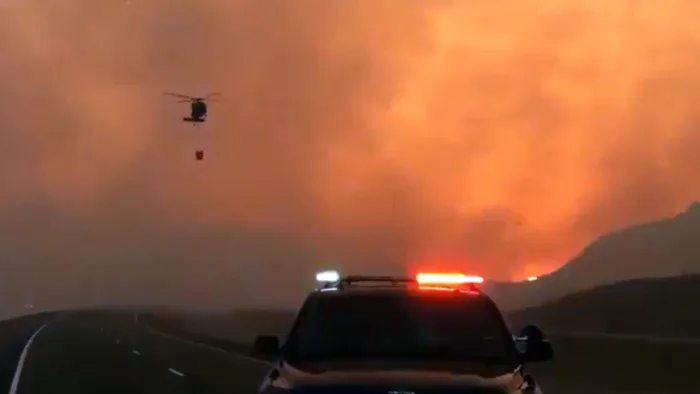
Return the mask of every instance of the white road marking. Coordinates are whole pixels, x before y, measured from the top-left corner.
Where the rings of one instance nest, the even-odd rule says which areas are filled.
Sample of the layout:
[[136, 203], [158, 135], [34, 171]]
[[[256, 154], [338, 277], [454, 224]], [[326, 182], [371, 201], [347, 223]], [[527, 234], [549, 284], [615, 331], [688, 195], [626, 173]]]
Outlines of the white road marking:
[[183, 373], [176, 370], [172, 368], [169, 368], [168, 371], [178, 376], [182, 377], [186, 376]]
[[38, 329], [34, 332], [25, 345], [21, 353], [13, 378], [9, 392], [9, 394], [16, 394], [19, 384], [21, 375], [30, 347], [37, 335], [49, 324], [47, 323], [43, 325]]
[[132, 349], [132, 353], [136, 355], [138, 355], [142, 354], [138, 351], [134, 349], [133, 351]]
[[248, 356], [243, 354], [227, 351], [223, 349], [201, 343], [191, 341], [162, 332], [155, 329], [146, 324], [143, 324], [139, 321], [137, 312], [134, 315], [135, 323], [144, 327], [148, 330], [157, 335], [164, 337], [193, 346], [202, 348], [218, 352], [225, 353], [237, 358], [259, 364], [270, 366], [276, 365], [274, 363], [264, 360]]

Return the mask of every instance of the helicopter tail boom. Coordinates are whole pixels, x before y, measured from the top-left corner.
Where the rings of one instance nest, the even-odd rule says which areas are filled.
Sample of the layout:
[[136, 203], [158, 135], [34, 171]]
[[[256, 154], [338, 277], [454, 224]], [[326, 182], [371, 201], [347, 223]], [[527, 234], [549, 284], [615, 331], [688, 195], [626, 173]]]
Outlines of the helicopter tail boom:
[[185, 122], [202, 123], [206, 121], [206, 118], [200, 118], [188, 117], [184, 117], [183, 116], [182, 121]]

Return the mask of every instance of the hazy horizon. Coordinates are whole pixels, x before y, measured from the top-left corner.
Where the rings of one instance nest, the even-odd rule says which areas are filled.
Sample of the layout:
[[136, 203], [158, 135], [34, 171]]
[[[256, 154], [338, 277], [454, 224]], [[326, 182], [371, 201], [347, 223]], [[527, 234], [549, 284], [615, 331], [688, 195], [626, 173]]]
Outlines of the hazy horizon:
[[[184, 0], [56, 1], [22, 0], [0, 5], [0, 87], [6, 93], [2, 109], [0, 218], [3, 298], [10, 300], [32, 297], [65, 306], [96, 300], [198, 304], [281, 302], [309, 287], [313, 270], [334, 264], [353, 271], [397, 271], [433, 266], [464, 269], [489, 277], [518, 279], [554, 270], [600, 234], [634, 223], [674, 214], [698, 198], [700, 73], [700, 4], [689, 0], [608, 2], [575, 0], [556, 2], [413, 0], [338, 1], [304, 0], [288, 1], [218, 0], [196, 3]], [[179, 121], [189, 108], [162, 94], [166, 91], [197, 95], [220, 91], [224, 99], [210, 106], [210, 120], [197, 129]], [[195, 162], [193, 153], [201, 145], [206, 151], [205, 161]], [[278, 294], [267, 294], [260, 282], [279, 288]]]

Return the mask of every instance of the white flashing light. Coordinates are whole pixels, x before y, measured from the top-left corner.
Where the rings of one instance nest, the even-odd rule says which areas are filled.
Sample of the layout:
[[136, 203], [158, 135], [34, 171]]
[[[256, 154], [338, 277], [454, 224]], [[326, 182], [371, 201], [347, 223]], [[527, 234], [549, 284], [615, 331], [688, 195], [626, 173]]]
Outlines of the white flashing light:
[[536, 281], [539, 278], [536, 276], [531, 276], [526, 279], [530, 282]]
[[340, 276], [338, 272], [333, 270], [328, 270], [330, 271], [323, 271], [316, 273], [316, 281], [321, 282], [335, 282], [339, 280]]
[[475, 284], [483, 283], [484, 279], [482, 277], [478, 276], [465, 275], [460, 273], [419, 273], [416, 278], [419, 284], [438, 284], [447, 285], [466, 284], [470, 283]]

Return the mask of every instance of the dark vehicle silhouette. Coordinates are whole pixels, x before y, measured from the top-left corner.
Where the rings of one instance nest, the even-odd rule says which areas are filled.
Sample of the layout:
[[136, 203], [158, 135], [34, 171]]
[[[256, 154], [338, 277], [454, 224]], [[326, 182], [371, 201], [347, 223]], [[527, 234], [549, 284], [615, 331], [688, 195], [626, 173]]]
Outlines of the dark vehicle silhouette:
[[[474, 284], [426, 284], [411, 278], [375, 277], [346, 277], [319, 288], [307, 297], [284, 344], [276, 336], [258, 336], [252, 352], [277, 361], [260, 386], [260, 394], [300, 393], [379, 394], [468, 393], [478, 394], [517, 393], [542, 393], [535, 379], [525, 371], [525, 363], [548, 361], [553, 358], [552, 346], [535, 326], [528, 326], [518, 338], [512, 335], [495, 303]], [[516, 344], [517, 340], [522, 342], [520, 349]]]

